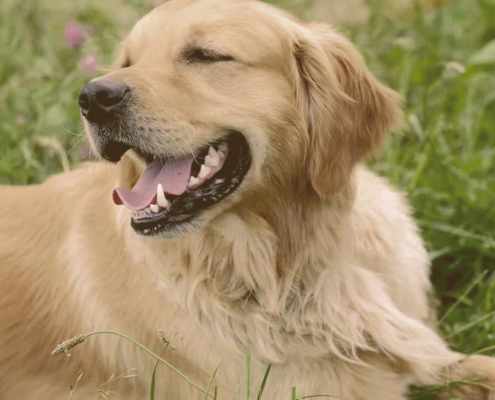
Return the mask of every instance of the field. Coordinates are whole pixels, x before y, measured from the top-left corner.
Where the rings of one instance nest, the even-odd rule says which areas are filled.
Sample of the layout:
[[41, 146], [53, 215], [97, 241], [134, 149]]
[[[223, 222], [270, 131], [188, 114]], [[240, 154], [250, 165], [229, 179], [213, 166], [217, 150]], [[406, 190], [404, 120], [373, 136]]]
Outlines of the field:
[[[403, 94], [406, 114], [404, 132], [395, 134], [379, 157], [370, 161], [373, 168], [408, 193], [433, 261], [432, 277], [440, 303], [439, 309], [440, 329], [453, 348], [466, 353], [474, 352], [495, 355], [495, 0], [419, 0], [410, 4], [406, 1], [369, 0], [365, 9], [358, 0], [345, 3], [359, 8], [332, 13], [332, 0], [273, 0], [303, 17], [336, 22], [341, 30], [351, 37], [363, 53], [372, 71], [384, 82]], [[77, 104], [77, 95], [82, 86], [111, 60], [115, 45], [136, 19], [151, 7], [152, 0], [82, 0], [78, 1], [46, 0], [0, 0], [0, 183], [21, 184], [38, 182], [88, 156]], [[411, 398], [431, 398], [424, 390], [411, 393]]]

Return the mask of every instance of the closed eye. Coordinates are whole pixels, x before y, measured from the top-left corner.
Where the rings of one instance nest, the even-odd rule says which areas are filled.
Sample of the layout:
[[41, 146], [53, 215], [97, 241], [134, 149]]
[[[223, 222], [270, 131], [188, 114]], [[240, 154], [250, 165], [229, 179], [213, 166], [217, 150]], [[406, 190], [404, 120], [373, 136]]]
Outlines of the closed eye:
[[233, 57], [228, 55], [217, 53], [217, 52], [200, 48], [192, 48], [186, 52], [185, 56], [187, 63], [207, 63], [224, 62], [233, 61], [234, 59]]

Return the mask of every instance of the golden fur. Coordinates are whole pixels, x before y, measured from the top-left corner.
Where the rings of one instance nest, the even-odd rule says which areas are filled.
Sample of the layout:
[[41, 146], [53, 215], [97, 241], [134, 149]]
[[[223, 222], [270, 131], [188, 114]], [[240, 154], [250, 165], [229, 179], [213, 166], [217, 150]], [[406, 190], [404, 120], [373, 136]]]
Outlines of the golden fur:
[[[57, 343], [81, 333], [106, 329], [126, 333], [159, 353], [159, 327], [178, 334], [174, 340], [177, 350], [166, 350], [164, 357], [205, 388], [212, 372], [220, 365], [215, 381], [221, 399], [245, 398], [246, 377], [245, 358], [248, 346], [252, 352], [251, 393], [255, 396], [268, 363], [272, 368], [263, 399], [289, 399], [293, 385], [301, 395], [324, 394], [347, 400], [403, 400], [408, 386], [441, 383], [453, 378], [481, 378], [495, 385], [495, 361], [489, 357], [471, 356], [463, 363], [431, 328], [434, 313], [430, 306], [429, 259], [403, 196], [359, 163], [367, 153], [379, 147], [388, 132], [402, 122], [398, 95], [375, 80], [350, 42], [327, 26], [303, 24], [278, 9], [253, 0], [171, 0], [142, 19], [124, 41], [114, 69], [104, 78], [125, 81], [137, 94], [136, 110], [127, 116], [150, 149], [163, 154], [176, 155], [187, 153], [220, 137], [225, 129], [236, 129], [247, 138], [252, 154], [252, 168], [237, 191], [201, 215], [193, 230], [164, 239], [137, 236], [129, 226], [130, 211], [112, 204], [111, 193], [115, 186], [132, 187], [145, 165], [131, 150], [117, 166], [100, 163], [86, 164], [70, 173], [54, 176], [38, 186], [0, 188], [0, 349], [0, 399], [66, 400], [79, 370], [84, 372], [73, 398], [99, 399], [94, 389], [110, 377], [137, 367], [138, 377], [120, 380], [103, 388], [117, 392], [114, 398], [125, 400], [147, 399], [153, 359], [135, 347], [113, 336], [92, 337], [72, 351], [72, 358], [48, 355]], [[235, 62], [191, 66], [180, 59], [184, 46], [189, 42], [203, 43], [234, 56]], [[156, 398], [203, 399], [203, 395], [171, 371], [161, 366]], [[455, 394], [466, 399], [493, 399], [486, 390], [468, 388]]]

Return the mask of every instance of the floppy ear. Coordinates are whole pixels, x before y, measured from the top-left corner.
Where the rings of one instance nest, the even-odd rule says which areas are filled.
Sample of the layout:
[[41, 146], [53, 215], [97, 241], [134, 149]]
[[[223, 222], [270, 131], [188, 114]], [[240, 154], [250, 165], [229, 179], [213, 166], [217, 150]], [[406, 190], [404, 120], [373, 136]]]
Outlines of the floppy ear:
[[368, 70], [361, 56], [349, 41], [326, 26], [314, 25], [302, 29], [294, 45], [296, 63], [294, 69], [296, 93], [299, 109], [306, 121], [309, 135], [308, 153], [306, 157], [306, 167], [309, 179], [316, 193], [326, 199], [340, 190], [348, 180], [353, 168], [366, 154], [379, 147], [387, 133], [392, 129], [398, 127], [402, 118], [399, 95], [379, 83]]

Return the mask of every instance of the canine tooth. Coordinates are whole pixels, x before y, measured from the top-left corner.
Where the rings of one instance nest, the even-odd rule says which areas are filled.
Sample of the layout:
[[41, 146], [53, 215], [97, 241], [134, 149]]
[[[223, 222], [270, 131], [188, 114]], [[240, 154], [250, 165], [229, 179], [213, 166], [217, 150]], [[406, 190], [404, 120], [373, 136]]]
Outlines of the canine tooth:
[[224, 153], [225, 153], [228, 147], [227, 143], [223, 142], [218, 145], [218, 149]]
[[199, 183], [199, 179], [195, 177], [191, 176], [188, 183], [188, 187], [191, 187]]
[[198, 175], [198, 178], [205, 178], [210, 174], [211, 170], [210, 168], [205, 165], [201, 165], [201, 167], [200, 171]]
[[216, 150], [215, 150], [211, 145], [209, 149], [209, 153], [205, 158], [205, 165], [209, 167], [216, 167], [219, 165], [220, 161], [220, 157]]
[[169, 204], [168, 200], [167, 200], [163, 189], [162, 184], [159, 183], [157, 186], [157, 203], [160, 207], [165, 208], [167, 208]]
[[205, 165], [209, 167], [213, 167], [214, 168], [218, 166], [220, 162], [220, 157], [217, 152], [214, 156], [207, 155], [205, 158]]
[[156, 204], [152, 204], [151, 203], [150, 208], [153, 213], [158, 213], [159, 211], [159, 206]]

